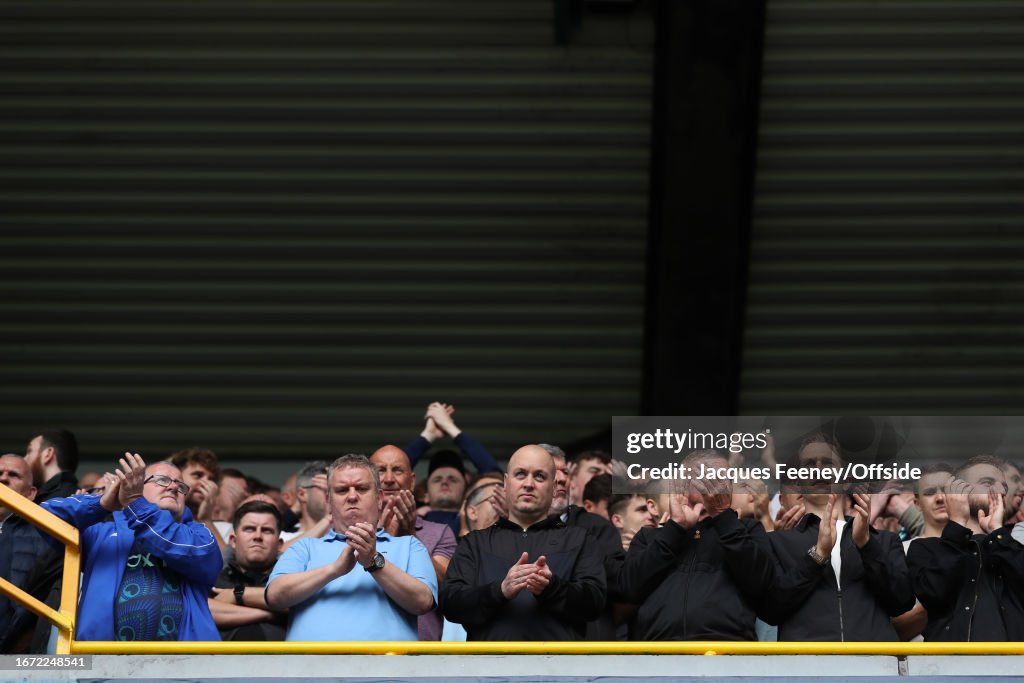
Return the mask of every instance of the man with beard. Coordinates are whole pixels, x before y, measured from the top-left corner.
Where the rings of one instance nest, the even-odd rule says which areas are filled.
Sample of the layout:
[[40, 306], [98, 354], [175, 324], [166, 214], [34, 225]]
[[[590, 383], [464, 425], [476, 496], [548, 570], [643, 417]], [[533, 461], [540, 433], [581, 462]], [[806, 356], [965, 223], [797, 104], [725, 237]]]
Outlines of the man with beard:
[[1024, 636], [1024, 548], [1012, 539], [1010, 530], [1003, 523], [1006, 488], [1002, 461], [987, 454], [972, 457], [958, 469], [945, 497], [949, 520], [938, 538], [923, 538], [911, 543], [907, 557], [915, 593], [928, 613], [929, 622], [923, 634], [927, 641], [1018, 641]]
[[584, 635], [586, 622], [596, 618], [604, 608], [606, 590], [602, 558], [584, 529], [567, 525], [556, 515], [549, 515], [554, 488], [555, 464], [547, 451], [535, 444], [521, 447], [512, 456], [504, 479], [509, 513], [489, 528], [468, 534], [456, 550], [442, 586], [441, 606], [446, 618], [465, 627], [469, 640], [580, 640]]
[[[775, 590], [768, 594], [762, 617], [767, 623], [779, 625], [778, 640], [783, 641], [895, 641], [899, 639], [890, 619], [909, 611], [914, 604], [903, 548], [896, 534], [872, 529], [870, 523], [870, 497], [856, 492], [851, 518], [842, 516], [842, 499], [830, 493], [830, 481], [807, 482], [789, 481], [801, 487], [806, 514], [793, 528], [776, 531], [767, 535], [782, 576], [807, 566], [809, 559], [818, 565], [811, 585], [791, 594], [783, 590]], [[844, 467], [844, 462], [837, 446], [821, 434], [806, 439], [796, 453], [792, 468]]]
[[233, 553], [218, 577], [208, 602], [213, 617], [224, 641], [279, 641], [284, 639], [287, 613], [271, 611], [265, 603], [264, 589], [271, 570], [276, 562], [282, 544], [279, 536], [280, 512], [276, 506], [266, 502], [250, 501], [238, 507], [234, 515], [229, 543]]
[[[386, 445], [377, 450], [370, 459], [377, 469], [380, 476], [384, 507], [381, 524], [388, 533], [395, 537], [414, 535], [426, 548], [435, 569], [438, 585], [442, 583], [448, 565], [456, 547], [456, 539], [448, 525], [429, 521], [417, 516], [414, 497], [412, 492], [415, 487], [416, 478], [405, 451], [393, 445]], [[436, 608], [418, 617], [418, 635], [420, 640], [441, 640], [444, 619]]]
[[436, 603], [437, 583], [435, 570], [425, 547], [413, 535], [394, 537], [379, 525], [384, 504], [378, 469], [365, 455], [347, 454], [334, 461], [328, 471], [328, 503], [332, 528], [323, 538], [301, 538], [286, 551], [272, 571], [265, 594], [270, 609], [290, 609], [287, 641], [390, 641], [418, 639], [416, 617], [431, 610]]
[[[159, 462], [147, 467], [140, 456], [126, 452], [115, 475], [106, 475], [103, 495], [78, 495], [46, 501], [42, 507], [80, 529], [83, 560], [82, 587], [75, 632], [76, 640], [174, 641], [217, 640], [221, 639], [209, 611], [207, 596], [222, 566], [222, 557], [212, 533], [203, 525], [193, 522], [184, 502], [190, 488], [181, 479], [181, 471], [169, 462]], [[112, 512], [112, 521], [102, 521]]]
[[307, 537], [318, 538], [324, 535], [330, 527], [331, 522], [328, 515], [328, 496], [326, 475], [328, 467], [328, 462], [318, 460], [305, 463], [296, 476], [295, 495], [298, 507], [298, 524], [296, 530], [280, 534], [286, 549], [298, 538]]
[[79, 458], [77, 440], [73, 433], [65, 429], [48, 429], [38, 433], [30, 440], [26, 450], [25, 459], [32, 472], [32, 477], [37, 489], [35, 501], [38, 505], [52, 498], [74, 495], [78, 487], [76, 472]]

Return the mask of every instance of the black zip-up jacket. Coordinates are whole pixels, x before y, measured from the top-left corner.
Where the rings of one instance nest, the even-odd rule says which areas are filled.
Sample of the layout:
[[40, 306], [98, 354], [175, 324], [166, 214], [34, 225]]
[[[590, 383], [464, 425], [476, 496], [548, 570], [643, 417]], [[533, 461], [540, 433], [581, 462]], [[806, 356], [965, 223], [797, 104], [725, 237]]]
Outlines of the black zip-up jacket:
[[841, 586], [837, 584], [831, 561], [821, 568], [807, 555], [809, 548], [817, 543], [820, 517], [808, 512], [794, 528], [767, 534], [781, 573], [815, 567], [816, 580], [810, 588], [802, 587], [795, 591], [775, 590], [766, 601], [760, 616], [769, 623], [778, 624], [778, 641], [896, 641], [900, 639], [889, 619], [910, 610], [915, 603], [903, 548], [897, 535], [871, 529], [869, 539], [863, 548], [858, 549], [852, 538], [852, 518], [848, 518], [840, 539], [841, 567]]
[[913, 588], [928, 613], [929, 622], [923, 633], [925, 641], [1021, 641], [1024, 636], [1024, 548], [1011, 537], [1011, 527], [1002, 527], [987, 535], [973, 535], [970, 530], [955, 522], [948, 522], [940, 538], [915, 539], [910, 545], [907, 556]]
[[34, 501], [38, 505], [53, 498], [68, 497], [74, 495], [78, 488], [78, 480], [77, 475], [73, 472], [63, 470], [52, 477], [39, 487]]
[[614, 620], [614, 603], [622, 602], [619, 587], [619, 577], [625, 557], [619, 532], [608, 520], [598, 515], [587, 512], [581, 507], [570, 505], [567, 511], [567, 525], [580, 527], [587, 531], [590, 537], [588, 544], [594, 545], [604, 562], [607, 590], [606, 604], [603, 612], [597, 619], [587, 623], [585, 638], [589, 641], [616, 641], [616, 630]]
[[[463, 538], [450, 563], [440, 590], [440, 603], [445, 618], [465, 627], [469, 640], [499, 641], [582, 640], [586, 622], [597, 618], [605, 607], [606, 593], [604, 558], [584, 528], [567, 526], [556, 516], [551, 516], [524, 530], [504, 517], [487, 529], [472, 532]], [[548, 587], [537, 597], [524, 588], [513, 600], [505, 599], [500, 584], [524, 551], [528, 553], [528, 561], [533, 563], [543, 554], [552, 573]]]
[[690, 531], [671, 521], [657, 529], [641, 529], [632, 541], [619, 579], [626, 602], [637, 603], [639, 607], [630, 628], [631, 638], [639, 640], [756, 640], [754, 622], [759, 603], [778, 580], [763, 527], [756, 520], [738, 519], [734, 510], [725, 510], [715, 517], [702, 520]]

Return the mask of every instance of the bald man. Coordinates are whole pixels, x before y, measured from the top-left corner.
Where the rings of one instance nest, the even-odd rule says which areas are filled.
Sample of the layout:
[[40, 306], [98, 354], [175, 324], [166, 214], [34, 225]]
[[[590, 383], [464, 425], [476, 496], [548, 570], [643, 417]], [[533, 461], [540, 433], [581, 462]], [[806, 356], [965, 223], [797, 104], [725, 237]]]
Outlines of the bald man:
[[463, 538], [450, 564], [440, 592], [442, 609], [447, 620], [464, 625], [469, 640], [502, 641], [569, 641], [584, 639], [586, 622], [595, 618], [602, 612], [606, 597], [606, 579], [602, 555], [588, 542], [588, 533], [583, 528], [566, 526], [557, 514], [549, 516], [555, 485], [555, 464], [550, 454], [540, 446], [528, 445], [517, 450], [510, 459], [504, 485], [509, 516], [501, 518], [490, 528], [471, 532]]
[[[405, 451], [393, 445], [385, 445], [373, 453], [370, 460], [377, 468], [380, 475], [382, 496], [385, 502], [381, 524], [388, 533], [395, 537], [413, 535], [427, 548], [436, 573], [439, 586], [442, 582], [456, 547], [455, 536], [448, 524], [429, 521], [416, 514], [415, 500], [412, 492], [416, 484], [416, 476]], [[418, 640], [440, 641], [444, 622], [436, 605], [433, 610], [418, 617]]]
[[[48, 548], [46, 540], [34, 526], [13, 513], [10, 509], [0, 506], [0, 575], [17, 585], [21, 585], [31, 569], [36, 558]], [[33, 482], [33, 476], [30, 465], [22, 456], [8, 453], [0, 457], [0, 482], [17, 494], [29, 500], [34, 500], [37, 490]], [[0, 595], [0, 639], [6, 640], [16, 621], [29, 616], [24, 609], [5, 595]]]

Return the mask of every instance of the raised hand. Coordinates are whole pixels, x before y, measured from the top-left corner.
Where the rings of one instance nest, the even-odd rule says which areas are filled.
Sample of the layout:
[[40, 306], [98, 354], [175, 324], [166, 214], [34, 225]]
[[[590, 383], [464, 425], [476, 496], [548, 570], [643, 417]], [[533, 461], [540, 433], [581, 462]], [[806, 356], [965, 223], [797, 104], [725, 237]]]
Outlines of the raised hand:
[[213, 521], [213, 513], [219, 491], [218, 485], [212, 479], [202, 479], [196, 482], [194, 488], [202, 492], [203, 496], [196, 513], [196, 520], [202, 522]]
[[853, 494], [854, 507], [853, 510], [854, 515], [852, 531], [852, 537], [854, 542], [858, 548], [862, 548], [867, 544], [870, 539], [871, 517], [871, 509], [872, 501], [867, 494], [858, 492]]
[[391, 536], [405, 536], [412, 535], [415, 531], [416, 510], [414, 495], [409, 491], [403, 490], [398, 492], [386, 502], [383, 512], [381, 525]]
[[687, 487], [684, 486], [682, 491], [677, 492], [673, 486], [673, 491], [670, 495], [670, 505], [669, 514], [670, 518], [683, 528], [688, 530], [693, 528], [696, 524], [704, 508], [703, 504], [699, 503], [691, 506]]
[[459, 435], [461, 431], [455, 424], [451, 416], [455, 410], [453, 406], [436, 402], [429, 404], [425, 418], [432, 419], [437, 428], [445, 434], [453, 439]]
[[104, 486], [105, 489], [100, 499], [100, 505], [109, 512], [113, 512], [122, 508], [119, 498], [121, 480], [114, 474], [108, 472], [96, 483], [95, 487]]
[[886, 513], [890, 503], [890, 499], [900, 493], [900, 489], [898, 483], [894, 481], [890, 481], [885, 484], [881, 491], [872, 495], [870, 499], [869, 514], [869, 522], [873, 523], [876, 519]]
[[492, 492], [489, 499], [499, 517], [507, 518], [508, 514], [506, 497], [503, 483], [492, 487]]
[[501, 584], [501, 590], [506, 599], [510, 600], [514, 598], [526, 587], [528, 578], [534, 572], [535, 566], [528, 563], [528, 554], [524, 551], [519, 559], [508, 571]]
[[1003, 522], [1005, 513], [1004, 504], [1002, 495], [993, 491], [989, 491], [988, 495], [989, 503], [989, 512], [986, 514], [983, 509], [978, 511], [978, 520], [980, 528], [986, 533], [990, 533], [1003, 526]]
[[115, 473], [120, 481], [118, 501], [123, 509], [142, 496], [145, 477], [146, 464], [139, 455], [127, 452], [119, 461], [121, 466]]
[[[444, 436], [444, 431], [439, 428], [435, 421], [430, 415], [430, 411], [433, 406], [438, 405], [444, 407], [444, 404], [435, 402], [428, 405], [426, 413], [424, 414], [425, 426], [420, 435], [431, 443]], [[449, 413], [454, 411], [454, 407], [446, 407]]]
[[955, 522], [966, 527], [970, 519], [970, 514], [969, 495], [974, 486], [963, 480], [951, 478], [946, 488], [947, 492], [945, 496], [948, 515], [950, 520]]
[[356, 555], [356, 561], [365, 568], [369, 566], [376, 552], [376, 529], [369, 522], [358, 522], [346, 529], [347, 544], [352, 547]]
[[355, 551], [350, 543], [344, 545], [342, 550], [338, 557], [334, 563], [335, 570], [338, 576], [342, 576], [350, 572], [355, 566], [356, 562]]
[[695, 480], [691, 482], [694, 488], [701, 494], [703, 505], [709, 516], [714, 517], [730, 507], [732, 499], [732, 483], [728, 480], [716, 480]]
[[836, 494], [830, 494], [826, 508], [824, 517], [820, 522], [817, 543], [817, 552], [823, 557], [829, 557], [836, 542], [837, 538], [836, 527], [837, 515], [841, 513], [841, 506], [835, 504], [837, 499]]
[[806, 510], [802, 504], [798, 503], [785, 510], [780, 508], [775, 519], [774, 530], [784, 530], [793, 528], [798, 524], [805, 514]]
[[550, 582], [552, 573], [547, 564], [545, 556], [540, 556], [534, 565], [535, 571], [526, 578], [526, 587], [533, 595], [538, 596], [546, 589]]

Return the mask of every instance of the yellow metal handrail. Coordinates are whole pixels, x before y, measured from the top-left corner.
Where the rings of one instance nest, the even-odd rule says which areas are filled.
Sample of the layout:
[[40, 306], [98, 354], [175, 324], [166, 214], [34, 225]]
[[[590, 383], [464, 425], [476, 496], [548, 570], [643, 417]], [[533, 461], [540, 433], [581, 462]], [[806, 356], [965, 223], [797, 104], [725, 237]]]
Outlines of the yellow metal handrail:
[[937, 642], [758, 642], [736, 641], [636, 642], [331, 642], [154, 642], [76, 641], [73, 636], [79, 587], [80, 553], [79, 530], [0, 483], [0, 504], [65, 544], [65, 558], [60, 609], [56, 611], [0, 577], [0, 590], [36, 614], [47, 619], [59, 629], [56, 654], [379, 654], [386, 655], [423, 654], [458, 655], [486, 654], [581, 655], [617, 654], [636, 655], [872, 655], [895, 656], [928, 655], [1024, 655], [1024, 642], [941, 643]]
[[530, 654], [535, 655], [780, 655], [881, 655], [892, 656], [925, 655], [1024, 655], [1024, 643], [1011, 642], [939, 643], [935, 642], [761, 642], [735, 641], [639, 642], [298, 642], [161, 642], [74, 641], [73, 654], [298, 654], [403, 655], [407, 654], [478, 655]]
[[5, 579], [0, 578], [0, 591], [39, 616], [46, 619], [58, 628], [56, 654], [71, 654], [74, 624], [78, 598], [80, 561], [79, 532], [76, 528], [17, 493], [4, 484], [0, 484], [0, 504], [49, 535], [64, 543], [65, 551], [60, 609], [54, 610]]

